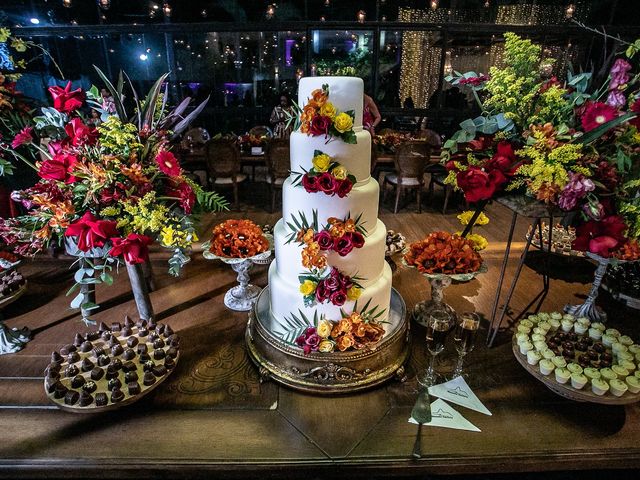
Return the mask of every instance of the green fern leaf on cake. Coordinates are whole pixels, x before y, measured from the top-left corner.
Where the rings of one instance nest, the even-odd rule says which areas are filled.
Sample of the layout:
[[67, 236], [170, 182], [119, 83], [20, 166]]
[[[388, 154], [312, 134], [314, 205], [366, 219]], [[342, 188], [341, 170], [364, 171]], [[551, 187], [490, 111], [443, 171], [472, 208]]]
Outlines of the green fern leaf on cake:
[[311, 322], [306, 315], [300, 310], [298, 310], [298, 315], [291, 313], [289, 317], [284, 317], [283, 327], [286, 329], [281, 338], [286, 342], [295, 345], [296, 343], [296, 339], [303, 335], [309, 327], [317, 328], [320, 322], [325, 317], [321, 316], [318, 316], [318, 311], [314, 312], [314, 316]]

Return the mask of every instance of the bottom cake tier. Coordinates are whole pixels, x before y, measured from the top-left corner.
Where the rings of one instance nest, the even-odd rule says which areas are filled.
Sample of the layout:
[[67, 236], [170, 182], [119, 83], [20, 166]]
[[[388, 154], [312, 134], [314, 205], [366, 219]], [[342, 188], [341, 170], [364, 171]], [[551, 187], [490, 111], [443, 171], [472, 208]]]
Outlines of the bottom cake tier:
[[380, 323], [388, 318], [391, 293], [392, 279], [391, 267], [385, 262], [383, 271], [379, 278], [363, 283], [363, 291], [357, 302], [347, 301], [343, 306], [337, 306], [330, 303], [316, 304], [312, 306], [305, 306], [303, 296], [300, 292], [299, 285], [286, 281], [278, 274], [277, 260], [271, 264], [269, 271], [270, 308], [271, 313], [269, 322], [265, 327], [280, 338], [285, 338], [289, 332], [290, 326], [293, 319], [298, 324], [300, 319], [305, 318], [309, 320], [310, 326], [314, 318], [323, 318], [336, 321], [342, 318], [341, 310], [348, 314], [356, 310], [361, 314], [364, 306], [368, 312], [375, 308], [377, 313], [384, 311], [376, 320]]

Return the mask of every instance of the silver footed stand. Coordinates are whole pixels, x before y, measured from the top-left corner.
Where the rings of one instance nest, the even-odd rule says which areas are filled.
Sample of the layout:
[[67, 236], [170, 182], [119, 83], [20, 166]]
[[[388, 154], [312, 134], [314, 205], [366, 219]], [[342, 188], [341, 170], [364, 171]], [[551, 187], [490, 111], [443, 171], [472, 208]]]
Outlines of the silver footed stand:
[[565, 305], [564, 311], [576, 317], [586, 317], [592, 322], [601, 322], [603, 323], [607, 321], [607, 314], [594, 304], [598, 296], [598, 291], [611, 260], [589, 252], [586, 252], [587, 256], [598, 262], [593, 282], [587, 298], [583, 304], [575, 305]]

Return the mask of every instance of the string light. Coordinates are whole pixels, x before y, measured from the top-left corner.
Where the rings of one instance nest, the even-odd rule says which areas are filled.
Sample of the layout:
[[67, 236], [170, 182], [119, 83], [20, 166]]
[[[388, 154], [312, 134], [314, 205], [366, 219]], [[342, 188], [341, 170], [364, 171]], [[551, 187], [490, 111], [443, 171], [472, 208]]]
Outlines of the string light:
[[98, 6], [104, 10], [108, 10], [110, 8], [111, 4], [111, 0], [98, 0]]
[[172, 9], [171, 5], [167, 2], [166, 1], [163, 5], [163, 12], [166, 18], [167, 17], [171, 17], [172, 13]]
[[484, 3], [484, 7], [487, 8], [491, 7], [490, 6], [490, 2], [491, 1], [487, 0]]
[[72, 0], [63, 0], [62, 2], [63, 6], [67, 8], [71, 8], [72, 6]]
[[566, 18], [568, 19], [572, 18], [574, 14], [576, 9], [574, 4], [570, 3], [566, 8], [565, 13]]
[[363, 10], [359, 10], [356, 17], [358, 22], [360, 23], [364, 23], [366, 19], [366, 12]]
[[438, 0], [431, 0], [430, 3], [430, 7], [432, 10], [436, 10], [438, 7]]
[[330, 7], [331, 5], [330, 0], [325, 0], [324, 2], [324, 6], [326, 7]]
[[270, 4], [267, 6], [266, 13], [266, 18], [269, 19], [273, 18], [274, 14], [275, 16], [276, 8], [274, 4]]

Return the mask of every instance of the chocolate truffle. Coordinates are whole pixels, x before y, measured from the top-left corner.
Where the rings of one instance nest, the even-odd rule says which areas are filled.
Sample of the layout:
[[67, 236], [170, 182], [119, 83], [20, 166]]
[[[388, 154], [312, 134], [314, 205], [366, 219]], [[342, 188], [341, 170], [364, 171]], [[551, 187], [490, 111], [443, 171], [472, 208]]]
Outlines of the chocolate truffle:
[[76, 333], [74, 337], [74, 341], [73, 344], [77, 347], [79, 347], [84, 341], [84, 340], [83, 336], [78, 333]]
[[136, 365], [133, 362], [129, 361], [125, 363], [124, 363], [122, 367], [122, 370], [125, 372], [129, 372], [136, 371], [137, 369]]
[[77, 350], [76, 346], [69, 344], [70, 345], [66, 345], [60, 349], [60, 354], [63, 356], [67, 356], [69, 353], [74, 352]]
[[136, 325], [139, 329], [142, 328], [146, 328], [146, 327], [148, 323], [147, 321], [143, 319], [139, 319], [136, 323]]
[[127, 346], [131, 348], [135, 347], [139, 342], [138, 338], [134, 337], [129, 337], [127, 341]]
[[54, 398], [58, 399], [63, 398], [66, 394], [68, 390], [69, 389], [60, 382], [58, 382], [55, 386], [54, 394]]
[[125, 373], [125, 382], [127, 383], [134, 382], [138, 380], [138, 376], [137, 372], [133, 371], [132, 371]]
[[136, 348], [138, 354], [147, 353], [148, 349], [147, 345], [144, 343], [142, 343], [137, 346], [137, 350]]
[[99, 366], [107, 366], [111, 362], [110, 357], [105, 354], [98, 356], [97, 362]]
[[106, 379], [111, 380], [109, 379], [117, 378], [119, 374], [118, 370], [113, 366], [115, 365], [109, 365], [107, 368], [106, 375]]
[[52, 393], [55, 391], [56, 387], [59, 382], [59, 380], [54, 378], [46, 377], [45, 380], [45, 388], [48, 393]]
[[97, 359], [102, 355], [103, 355], [106, 353], [103, 347], [94, 347], [92, 351], [92, 355]]
[[120, 333], [122, 337], [127, 337], [132, 335], [132, 329], [128, 327], [123, 327], [123, 328]]
[[113, 378], [108, 381], [108, 389], [112, 391], [115, 389], [120, 389], [122, 385], [122, 382], [117, 378]]
[[95, 394], [95, 400], [96, 406], [106, 406], [108, 403], [108, 398], [106, 393], [102, 392]]
[[599, 342], [595, 342], [593, 345], [593, 348], [596, 352], [601, 353], [605, 352], [605, 348], [603, 344]]
[[110, 331], [103, 331], [101, 334], [101, 336], [102, 340], [107, 341], [109, 341], [112, 337], [113, 336]]
[[109, 329], [107, 325], [103, 322], [100, 322], [99, 326], [98, 327], [98, 331], [101, 332], [108, 331]]
[[157, 338], [153, 343], [153, 347], [156, 349], [162, 348], [165, 346], [165, 342], [160, 338]]
[[78, 392], [73, 390], [68, 390], [70, 391], [67, 391], [64, 397], [64, 403], [71, 406], [76, 404], [77, 403], [79, 398], [79, 394]]
[[129, 348], [125, 350], [123, 354], [123, 358], [126, 360], [132, 360], [136, 355], [133, 349]]
[[97, 388], [97, 384], [94, 381], [90, 380], [89, 380], [82, 386], [82, 390], [89, 393], [93, 393]]
[[143, 381], [144, 385], [147, 386], [153, 385], [156, 381], [156, 379], [152, 372], [148, 371], [144, 374]]
[[100, 338], [100, 336], [99, 332], [95, 331], [96, 332], [91, 332], [86, 335], [86, 337], [87, 341], [91, 341], [92, 342]]
[[147, 340], [147, 342], [153, 344], [159, 337], [157, 333], [153, 332], [152, 332], [148, 335]]
[[143, 371], [148, 372], [146, 371], [151, 371], [155, 365], [155, 363], [151, 360], [147, 360], [143, 365]]
[[119, 332], [122, 328], [122, 324], [121, 326], [120, 322], [112, 322], [111, 327], [111, 332]]
[[174, 347], [170, 347], [167, 351], [166, 353], [168, 357], [175, 358], [176, 358], [178, 354], [178, 350]]
[[84, 353], [88, 352], [92, 350], [93, 346], [92, 342], [88, 341], [84, 341], [80, 346], [80, 351]]
[[118, 344], [119, 345], [114, 345], [111, 349], [111, 354], [114, 356], [118, 356], [122, 354], [124, 350], [122, 346]]
[[164, 350], [160, 348], [155, 350], [154, 349], [153, 357], [154, 359], [159, 360], [165, 358], [166, 354]]
[[138, 332], [138, 336], [142, 338], [147, 336], [149, 332], [147, 328], [140, 328]]
[[75, 376], [79, 373], [79, 368], [74, 365], [70, 365], [64, 369], [64, 376], [68, 378], [71, 378]]
[[93, 397], [90, 393], [86, 391], [81, 391], [83, 392], [80, 392], [79, 400], [79, 404], [81, 407], [85, 407], [91, 405], [94, 401]]
[[116, 345], [121, 345], [120, 341], [114, 336], [109, 340], [108, 345], [110, 348]]
[[46, 367], [44, 371], [45, 375], [49, 375], [54, 374], [59, 376], [59, 373], [61, 369], [61, 365], [57, 363], [51, 363]]
[[90, 376], [92, 380], [100, 380], [104, 375], [104, 369], [99, 367], [95, 367], [91, 372]]
[[132, 328], [135, 324], [131, 318], [127, 315], [125, 315], [124, 324], [124, 326], [128, 328]]
[[70, 352], [67, 357], [67, 361], [69, 364], [74, 363], [80, 360], [80, 356], [78, 352]]
[[127, 384], [128, 390], [129, 395], [131, 396], [139, 394], [141, 392], [141, 388], [138, 382], [134, 381]]
[[175, 365], [175, 362], [172, 358], [168, 357], [165, 360], [164, 364], [167, 369], [173, 369]]
[[139, 356], [139, 361], [140, 363], [144, 363], [150, 360], [151, 358], [149, 354], [147, 353], [141, 353]]
[[169, 325], [166, 325], [164, 328], [163, 334], [165, 338], [167, 338], [171, 337], [174, 333], [172, 329]]
[[61, 363], [63, 362], [63, 358], [57, 351], [53, 351], [51, 355], [51, 362], [54, 363]]
[[95, 364], [88, 358], [84, 358], [81, 363], [81, 369], [83, 372], [87, 372], [92, 370], [95, 366]]
[[152, 373], [157, 377], [161, 377], [167, 374], [167, 368], [163, 365], [157, 365], [152, 369]]
[[76, 375], [71, 381], [71, 387], [76, 389], [81, 387], [85, 382], [85, 378], [81, 375]]
[[154, 330], [157, 328], [157, 324], [155, 320], [156, 319], [151, 318], [148, 322], [147, 326], [149, 330]]
[[171, 346], [178, 347], [179, 345], [179, 338], [177, 335], [173, 334], [168, 338], [168, 341]]
[[117, 358], [115, 358], [111, 363], [117, 371], [121, 369], [123, 364], [121, 360]]
[[115, 403], [119, 402], [123, 400], [125, 396], [121, 389], [118, 388], [111, 391], [111, 402]]

